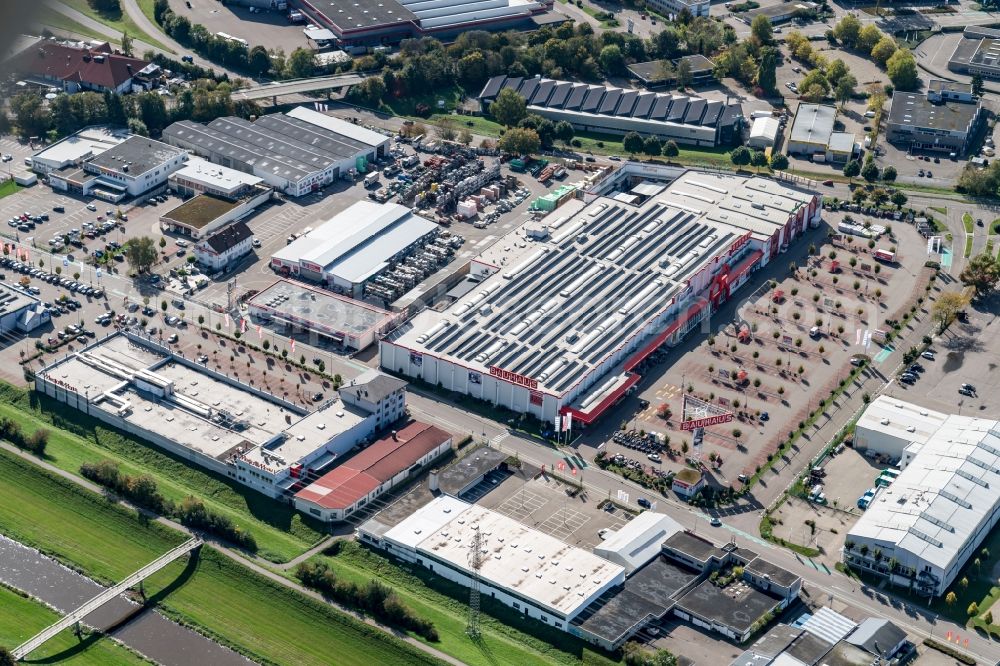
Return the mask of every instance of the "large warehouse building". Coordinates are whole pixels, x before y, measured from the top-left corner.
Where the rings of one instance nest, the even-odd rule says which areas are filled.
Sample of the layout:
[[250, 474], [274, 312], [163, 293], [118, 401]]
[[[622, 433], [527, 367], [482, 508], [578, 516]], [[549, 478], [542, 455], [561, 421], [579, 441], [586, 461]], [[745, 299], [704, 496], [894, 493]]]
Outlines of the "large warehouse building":
[[[43, 368], [35, 376], [35, 389], [126, 432], [131, 433], [179, 457], [233, 479], [272, 498], [285, 499], [311, 474], [319, 473], [405, 413], [405, 382], [385, 376], [386, 389], [359, 396], [360, 385], [342, 387], [340, 394], [310, 412], [282, 398], [176, 354], [154, 340], [129, 333], [117, 333], [100, 340]], [[364, 383], [382, 383], [375, 376]]]
[[886, 136], [889, 141], [911, 149], [952, 153], [964, 157], [986, 116], [981, 101], [972, 97], [970, 84], [965, 95], [957, 90], [948, 90], [939, 82], [936, 88], [932, 88], [928, 93], [915, 93], [898, 91], [893, 94], [886, 129]]
[[397, 204], [382, 204], [360, 200], [318, 227], [272, 254], [271, 267], [281, 273], [320, 283], [337, 292], [359, 299], [363, 294], [364, 285], [398, 261], [421, 248], [438, 234], [439, 228], [437, 224], [415, 214], [407, 207]]
[[540, 225], [517, 229], [471, 261], [470, 274], [481, 281], [468, 295], [443, 311], [425, 310], [381, 341], [381, 367], [552, 422], [558, 414], [572, 414], [574, 422], [591, 423], [641, 379], [634, 368], [658, 347], [674, 345], [748, 280], [750, 274], [772, 260], [811, 224], [818, 224], [821, 212], [819, 196], [764, 178], [685, 171], [668, 187], [636, 206], [601, 195], [588, 204], [573, 199], [543, 219]]
[[340, 46], [368, 45], [397, 43], [403, 39], [427, 36], [443, 37], [452, 36], [468, 30], [498, 30], [532, 25], [532, 18], [552, 8], [553, 0], [365, 0], [361, 2], [350, 0], [327, 0], [323, 2], [299, 0], [296, 4], [320, 27], [329, 31], [328, 39], [333, 40]]
[[502, 89], [514, 90], [525, 99], [528, 110], [556, 122], [566, 120], [579, 130], [617, 134], [632, 132], [673, 140], [686, 145], [709, 146], [729, 145], [739, 141], [743, 119], [741, 105], [702, 98], [617, 88], [549, 79], [497, 76], [488, 80], [478, 98], [485, 113]]
[[437, 575], [466, 586], [470, 584], [469, 552], [477, 529], [485, 552], [479, 572], [481, 593], [560, 630], [569, 631], [571, 621], [592, 602], [607, 591], [624, 582], [625, 569], [576, 546], [572, 546], [498, 512], [442, 494], [419, 509], [406, 519], [384, 532], [370, 529], [370, 522], [358, 528], [361, 540], [386, 550], [395, 557], [429, 568]]
[[962, 74], [971, 75], [979, 74], [985, 78], [1000, 79], [1000, 29], [977, 26], [968, 26], [964, 29], [963, 37], [958, 43], [948, 63], [948, 69]]
[[185, 121], [175, 122], [163, 131], [163, 140], [215, 163], [259, 177], [267, 184], [291, 196], [300, 196], [328, 185], [341, 177], [366, 171], [369, 162], [386, 154], [390, 139], [384, 135], [304, 107], [298, 107], [289, 112], [264, 115], [252, 122], [236, 117], [219, 118], [206, 125]]
[[[1000, 486], [993, 477], [1000, 473], [1000, 425], [996, 420], [938, 413], [895, 398], [880, 396], [870, 404], [855, 428], [856, 448], [898, 459], [900, 472], [888, 488], [882, 489], [847, 535], [844, 559], [848, 564], [890, 579], [894, 584], [912, 587], [919, 595], [942, 596], [1000, 520]], [[890, 562], [897, 566], [890, 572]]]

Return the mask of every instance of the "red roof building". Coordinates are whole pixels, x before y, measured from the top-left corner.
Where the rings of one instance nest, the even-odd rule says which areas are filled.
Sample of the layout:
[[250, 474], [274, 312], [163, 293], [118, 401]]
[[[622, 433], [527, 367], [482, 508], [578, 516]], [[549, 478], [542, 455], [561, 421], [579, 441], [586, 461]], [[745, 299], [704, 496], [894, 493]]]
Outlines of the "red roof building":
[[114, 52], [109, 44], [105, 43], [94, 46], [78, 46], [48, 41], [43, 41], [20, 52], [13, 60], [9, 67], [16, 74], [44, 81], [71, 93], [86, 90], [101, 92], [110, 90], [119, 93], [131, 92], [134, 77], [150, 64], [142, 59], [125, 56]]
[[451, 448], [452, 436], [447, 432], [429, 424], [414, 421], [393, 435], [379, 440], [326, 474], [295, 495], [295, 507], [301, 511], [326, 521], [343, 520], [442, 455]]

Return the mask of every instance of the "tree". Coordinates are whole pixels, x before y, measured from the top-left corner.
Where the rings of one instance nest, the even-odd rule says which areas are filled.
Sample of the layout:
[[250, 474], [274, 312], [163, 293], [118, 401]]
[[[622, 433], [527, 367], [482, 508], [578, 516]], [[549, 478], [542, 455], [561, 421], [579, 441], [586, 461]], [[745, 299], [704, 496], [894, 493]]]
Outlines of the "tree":
[[[895, 167], [891, 165], [887, 165], [889, 166], [884, 167], [882, 171], [881, 177], [884, 182], [894, 182], [897, 177], [897, 171]], [[905, 203], [905, 194], [903, 202]]]
[[572, 124], [564, 120], [555, 124], [554, 133], [554, 137], [568, 145], [573, 139], [575, 132]]
[[359, 85], [355, 86], [351, 89], [351, 95], [372, 107], [376, 107], [387, 93], [387, 87], [384, 81], [381, 77], [373, 76], [365, 79]]
[[0, 646], [0, 666], [16, 666], [16, 662], [11, 654], [7, 648]]
[[825, 70], [826, 77], [830, 84], [834, 86], [839, 82], [841, 78], [849, 73], [849, 69], [842, 59], [838, 58], [828, 64]]
[[1000, 268], [993, 257], [985, 252], [972, 258], [960, 274], [959, 279], [965, 286], [972, 286], [978, 297], [986, 296], [993, 291], [1000, 276]]
[[750, 164], [752, 157], [751, 151], [745, 146], [739, 146], [730, 153], [731, 162], [738, 167]]
[[149, 269], [157, 260], [158, 254], [153, 239], [147, 236], [143, 236], [130, 240], [125, 247], [125, 258], [129, 265], [133, 269], [138, 273], [142, 273]]
[[902, 191], [896, 190], [890, 197], [893, 204], [897, 206], [897, 209], [901, 209], [907, 202], [908, 198]]
[[489, 112], [497, 122], [507, 127], [514, 127], [526, 116], [526, 104], [524, 98], [515, 91], [506, 87], [498, 93], [495, 99], [489, 106]]
[[887, 62], [898, 49], [896, 41], [891, 37], [886, 35], [881, 38], [874, 46], [871, 50], [871, 56], [874, 61], [881, 66], [885, 67]]
[[866, 161], [865, 165], [862, 168], [860, 174], [867, 182], [872, 183], [879, 179], [879, 170], [873, 161]]
[[609, 75], [617, 75], [625, 72], [625, 59], [621, 51], [620, 47], [614, 44], [609, 44], [600, 51], [599, 60], [602, 70]]
[[633, 130], [624, 136], [622, 144], [625, 151], [632, 155], [642, 152], [644, 144], [642, 136]]
[[750, 30], [751, 38], [756, 41], [758, 45], [770, 45], [773, 41], [773, 29], [770, 20], [762, 14], [755, 16], [751, 23]]
[[668, 158], [673, 158], [679, 156], [679, 148], [677, 144], [674, 140], [670, 139], [664, 143], [662, 150], [662, 155]]
[[541, 142], [538, 134], [535, 130], [527, 128], [513, 128], [506, 131], [499, 141], [498, 146], [500, 150], [508, 154], [529, 155], [538, 151], [541, 145]]
[[829, 92], [830, 88], [830, 84], [822, 70], [818, 68], [815, 68], [808, 73], [803, 79], [799, 86], [801, 90], [808, 91], [812, 86], [816, 85], [822, 88], [824, 97]]
[[290, 78], [306, 78], [310, 76], [314, 73], [316, 66], [316, 61], [314, 51], [300, 47], [294, 50], [288, 57], [286, 63], [286, 75]]
[[969, 582], [967, 577], [963, 577], [959, 582], [960, 586], [964, 589], [967, 589]]
[[128, 118], [127, 122], [127, 126], [130, 132], [135, 135], [149, 137], [149, 131], [145, 123], [140, 118]]
[[787, 169], [789, 166], [789, 161], [786, 155], [779, 153], [773, 153], [770, 159], [770, 167], [772, 170], [779, 171]]
[[834, 97], [842, 106], [854, 96], [857, 83], [857, 80], [853, 74], [844, 74], [837, 82], [834, 89]]
[[967, 609], [967, 614], [971, 617], [975, 616], [979, 613], [978, 605], [974, 600]]
[[15, 122], [22, 136], [27, 137], [44, 135], [52, 125], [52, 118], [48, 109], [43, 106], [41, 97], [33, 93], [20, 93], [10, 100], [10, 108], [14, 116]]
[[685, 58], [680, 60], [676, 70], [676, 79], [679, 86], [685, 88], [692, 84], [693, 78], [692, 68], [690, 60]]
[[916, 89], [919, 83], [919, 79], [916, 61], [911, 51], [907, 49], [899, 49], [889, 58], [886, 64], [887, 69], [887, 73], [895, 89], [904, 91], [908, 91]]
[[467, 146], [472, 144], [473, 139], [473, 135], [468, 128], [463, 128], [460, 132], [458, 137], [458, 141], [462, 144]]
[[847, 14], [834, 28], [834, 34], [838, 40], [852, 47], [855, 45], [862, 29], [862, 25], [859, 19], [851, 14]]
[[761, 88], [765, 93], [774, 93], [777, 87], [776, 80], [776, 69], [780, 56], [778, 50], [772, 47], [766, 47], [761, 50], [760, 62], [758, 66], [756, 78], [757, 86]]
[[759, 169], [768, 165], [768, 159], [764, 152], [760, 151], [752, 151], [750, 163], [759, 173]]
[[949, 606], [954, 604], [957, 600], [957, 596], [954, 591], [949, 591], [945, 597], [945, 601]]
[[853, 178], [859, 175], [861, 170], [860, 164], [857, 160], [849, 160], [845, 165], [843, 169], [844, 175], [848, 177], [853, 183]]
[[937, 323], [939, 332], [943, 332], [955, 319], [958, 313], [968, 304], [968, 300], [965, 295], [960, 292], [955, 291], [953, 292], [945, 292], [935, 301], [931, 309], [932, 319]]
[[870, 54], [875, 46], [884, 35], [874, 24], [870, 23], [863, 27], [859, 33], [855, 46], [859, 51]]
[[662, 149], [662, 144], [659, 138], [654, 136], [651, 136], [644, 139], [642, 152], [651, 156], [660, 156]]
[[248, 58], [248, 66], [251, 71], [258, 76], [264, 76], [271, 69], [271, 60], [270, 55], [265, 47], [260, 45], [256, 45], [249, 51]]
[[984, 90], [984, 82], [982, 74], [976, 74], [971, 78], [972, 88], [972, 94], [976, 97], [982, 97]]
[[127, 31], [123, 31], [122, 35], [121, 44], [121, 50], [122, 54], [129, 57], [133, 57], [133, 42], [132, 38], [128, 35]]

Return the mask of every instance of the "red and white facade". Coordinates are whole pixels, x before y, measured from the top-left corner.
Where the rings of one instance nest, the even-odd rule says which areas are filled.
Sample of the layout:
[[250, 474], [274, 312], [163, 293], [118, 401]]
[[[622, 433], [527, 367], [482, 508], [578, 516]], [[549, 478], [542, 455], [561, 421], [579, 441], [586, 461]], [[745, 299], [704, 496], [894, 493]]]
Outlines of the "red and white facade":
[[[471, 273], [484, 279], [471, 293], [443, 312], [424, 311], [381, 341], [381, 367], [552, 422], [557, 415], [571, 414], [575, 425], [592, 423], [641, 379], [635, 368], [658, 348], [673, 346], [747, 282], [753, 272], [766, 265], [820, 218], [820, 197], [766, 178], [683, 172], [664, 192], [635, 208], [600, 196], [587, 203], [573, 201], [541, 220], [549, 226], [549, 240], [530, 242], [519, 229], [472, 262]], [[610, 288], [581, 305], [574, 296], [611, 273]], [[663, 246], [660, 225], [676, 230], [676, 239]], [[657, 262], [630, 259], [643, 253], [665, 257]], [[695, 246], [691, 238], [705, 238]]]

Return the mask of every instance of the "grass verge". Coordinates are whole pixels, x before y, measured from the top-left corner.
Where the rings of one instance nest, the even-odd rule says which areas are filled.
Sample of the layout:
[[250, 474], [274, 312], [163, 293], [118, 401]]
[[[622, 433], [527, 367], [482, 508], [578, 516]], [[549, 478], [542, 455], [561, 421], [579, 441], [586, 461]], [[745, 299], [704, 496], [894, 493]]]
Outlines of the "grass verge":
[[[340, 666], [370, 666], [374, 664], [438, 664], [437, 660], [376, 629], [249, 570], [214, 549], [204, 547], [199, 556], [175, 562], [144, 582], [149, 599], [165, 613], [264, 664], [328, 665], [333, 660]], [[148, 523], [125, 509], [6, 452], [0, 450], [0, 486], [5, 487], [5, 499], [0, 504], [0, 531], [96, 578], [106, 581], [121, 579], [185, 539], [184, 535], [157, 523]]]
[[[101, 23], [121, 33], [127, 32], [129, 36], [167, 52], [173, 53], [172, 49], [144, 31], [135, 23], [127, 13], [122, 10], [115, 12], [101, 12], [93, 8], [87, 0], [59, 0], [64, 4]], [[141, 50], [137, 48], [137, 52]]]
[[15, 193], [20, 189], [21, 189], [13, 179], [9, 179], [0, 184], [0, 198], [6, 197]]
[[113, 39], [76, 21], [46, 5], [39, 6], [34, 16], [35, 20], [43, 26], [64, 34], [69, 37], [95, 39], [102, 41], [108, 41], [113, 44], [120, 45], [120, 40]]
[[7, 417], [19, 423], [26, 433], [42, 427], [51, 431], [46, 453], [47, 462], [74, 474], [78, 474], [81, 464], [108, 459], [118, 463], [122, 471], [130, 475], [147, 474], [155, 479], [160, 492], [167, 498], [178, 501], [189, 495], [201, 498], [209, 509], [229, 517], [237, 524], [252, 532], [258, 544], [260, 556], [275, 562], [288, 561], [316, 544], [325, 536], [319, 528], [291, 507], [266, 497], [232, 479], [215, 474], [110, 427], [95, 419], [44, 396], [0, 382], [0, 417]]
[[974, 234], [974, 222], [973, 218], [970, 213], [966, 212], [963, 215], [962, 219], [966, 234]]
[[969, 258], [972, 252], [974, 239], [973, 236], [967, 236], [965, 240], [964, 257]]
[[939, 213], [939, 214], [943, 215], [947, 215], [947, 209], [946, 207], [938, 206], [930, 206], [929, 209]]
[[523, 618], [515, 611], [487, 597], [483, 597], [482, 640], [472, 642], [465, 632], [468, 608], [468, 589], [443, 579], [420, 567], [396, 562], [353, 541], [345, 541], [311, 559], [328, 564], [342, 580], [364, 583], [374, 578], [390, 585], [403, 602], [417, 614], [432, 621], [440, 636], [440, 642], [435, 647], [471, 666], [488, 666], [492, 664], [518, 664], [522, 666], [549, 664], [579, 664], [610, 665], [617, 662], [566, 633]]
[[[98, 633], [86, 634], [82, 641], [78, 640], [70, 628], [52, 638], [30, 654], [30, 663], [56, 663], [74, 666], [129, 666], [150, 663], [128, 649]], [[11, 646], [19, 645], [59, 619], [59, 615], [43, 604], [0, 585], [0, 645]]]

